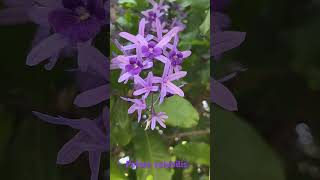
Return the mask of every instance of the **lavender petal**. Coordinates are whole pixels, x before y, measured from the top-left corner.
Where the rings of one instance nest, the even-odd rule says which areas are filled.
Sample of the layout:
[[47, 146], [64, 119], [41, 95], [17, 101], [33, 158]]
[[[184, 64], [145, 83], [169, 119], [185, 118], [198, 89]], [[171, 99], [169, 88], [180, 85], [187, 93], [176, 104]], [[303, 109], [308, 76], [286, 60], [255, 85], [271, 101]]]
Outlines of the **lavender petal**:
[[243, 32], [225, 31], [223, 32], [219, 32], [215, 34], [214, 33], [213, 44], [211, 50], [213, 52], [213, 56], [217, 56], [220, 55], [225, 52], [239, 46], [245, 39], [247, 33]]
[[230, 111], [238, 111], [237, 102], [234, 96], [233, 95], [227, 88], [217, 81], [213, 79], [211, 81], [211, 98], [212, 102], [222, 107], [222, 108], [226, 109]]
[[93, 106], [102, 102], [108, 99], [109, 97], [109, 85], [107, 84], [84, 92], [78, 95], [75, 99], [74, 104], [80, 107], [88, 107]]
[[53, 34], [46, 39], [44, 40], [34, 47], [28, 55], [27, 57], [26, 64], [30, 66], [33, 66], [38, 64], [46, 59], [51, 57], [60, 50], [68, 45], [68, 43], [64, 37], [58, 34]]
[[99, 174], [100, 162], [101, 156], [101, 152], [100, 152], [94, 151], [96, 152], [89, 152], [89, 161], [91, 172], [91, 179], [89, 180], [98, 180]]
[[89, 68], [98, 74], [102, 77], [104, 77], [107, 81], [109, 78], [109, 74], [107, 70], [109, 69], [109, 65], [108, 60], [102, 53], [88, 43], [79, 43], [78, 46], [78, 61], [79, 69], [84, 72], [88, 71], [88, 67]]

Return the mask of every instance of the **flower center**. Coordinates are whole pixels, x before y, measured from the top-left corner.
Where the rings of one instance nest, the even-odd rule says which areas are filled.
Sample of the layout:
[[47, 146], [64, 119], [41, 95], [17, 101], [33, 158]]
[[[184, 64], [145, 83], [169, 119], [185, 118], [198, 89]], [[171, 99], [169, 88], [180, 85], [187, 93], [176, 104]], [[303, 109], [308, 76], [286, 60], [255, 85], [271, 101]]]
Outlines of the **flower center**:
[[179, 52], [172, 51], [171, 53], [170, 51], [169, 58], [171, 61], [172, 66], [182, 65], [180, 64], [182, 64], [182, 61], [183, 57], [181, 53]]
[[154, 48], [150, 47], [148, 51], [151, 53], [153, 52]]
[[82, 21], [87, 20], [90, 16], [90, 14], [86, 8], [82, 7], [77, 7], [75, 10], [76, 14], [78, 15], [80, 20]]
[[156, 18], [156, 13], [152, 12], [150, 12], [148, 13], [149, 17], [149, 21], [154, 21]]

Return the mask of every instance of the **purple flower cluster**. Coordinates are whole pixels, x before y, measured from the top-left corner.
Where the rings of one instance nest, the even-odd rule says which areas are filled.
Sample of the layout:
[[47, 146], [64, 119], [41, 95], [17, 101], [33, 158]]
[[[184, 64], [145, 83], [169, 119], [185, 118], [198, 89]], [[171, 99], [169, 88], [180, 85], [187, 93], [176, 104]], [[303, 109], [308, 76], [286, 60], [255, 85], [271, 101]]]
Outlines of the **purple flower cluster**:
[[[169, 24], [165, 22], [162, 17], [169, 7], [169, 6], [163, 4], [162, 0], [158, 3], [152, 0], [148, 1], [154, 6], [150, 9], [142, 12], [145, 17], [140, 20], [138, 33], [136, 35], [126, 32], [120, 32], [119, 36], [130, 42], [123, 46], [116, 40], [118, 48], [122, 51], [123, 55], [118, 55], [111, 60], [111, 69], [120, 69], [121, 73], [118, 79], [118, 83], [126, 83], [129, 81], [133, 81], [133, 91], [132, 95], [135, 98], [126, 98], [122, 97], [123, 100], [130, 102], [133, 105], [128, 109], [128, 113], [131, 114], [137, 111], [138, 115], [138, 122], [140, 122], [142, 116], [142, 112], [145, 111], [149, 114], [149, 118], [146, 121], [146, 128], [147, 130], [150, 126], [152, 130], [156, 127], [157, 122], [161, 127], [166, 128], [165, 121], [168, 117], [165, 112], [156, 112], [154, 106], [158, 100], [160, 105], [168, 95], [173, 95], [184, 96], [184, 93], [179, 86], [174, 83], [187, 75], [187, 71], [182, 71], [182, 66], [181, 66], [185, 59], [191, 55], [191, 51], [182, 51], [178, 50], [179, 37], [178, 33], [184, 29], [180, 26], [171, 27], [166, 25]], [[163, 67], [162, 75], [159, 76], [155, 75], [153, 69], [157, 62]], [[146, 104], [147, 98], [151, 98], [151, 105]]]
[[[211, 51], [213, 56], [216, 61], [220, 59], [223, 53], [239, 46], [245, 40], [246, 34], [245, 32], [227, 31], [226, 29], [231, 25], [231, 21], [227, 15], [221, 13], [225, 7], [229, 2], [229, 0], [213, 0], [213, 14], [211, 20], [211, 33], [213, 38], [211, 40]], [[231, 91], [227, 88], [221, 83], [235, 76], [237, 72], [234, 72], [229, 75], [219, 80], [211, 79], [211, 100], [216, 104], [230, 111], [235, 111], [238, 109], [236, 100]], [[238, 68], [238, 71], [243, 70]]]
[[26, 64], [32, 66], [36, 65], [48, 59], [49, 63], [44, 67], [48, 70], [52, 69], [55, 65], [60, 56], [76, 56], [78, 60], [78, 68], [71, 71], [77, 75], [80, 89], [80, 94], [74, 99], [74, 104], [80, 107], [90, 107], [99, 104], [104, 104], [100, 115], [93, 120], [87, 118], [73, 119], [64, 118], [60, 116], [56, 117], [37, 112], [33, 112], [35, 116], [46, 122], [59, 125], [64, 125], [80, 131], [62, 147], [58, 154], [57, 161], [58, 164], [68, 164], [74, 162], [83, 152], [89, 152], [89, 161], [91, 172], [91, 180], [98, 180], [101, 154], [109, 150], [109, 119], [108, 115], [109, 111], [104, 102], [109, 99], [109, 77], [108, 73], [109, 69], [109, 63], [106, 57], [97, 49], [91, 45], [103, 26], [109, 21], [107, 16], [109, 9], [107, 0], [40, 0], [36, 1], [28, 0], [5, 0], [6, 4], [9, 8], [0, 13], [0, 24], [9, 24], [22, 23], [31, 21], [39, 25], [39, 30], [35, 39], [33, 47], [27, 58]]

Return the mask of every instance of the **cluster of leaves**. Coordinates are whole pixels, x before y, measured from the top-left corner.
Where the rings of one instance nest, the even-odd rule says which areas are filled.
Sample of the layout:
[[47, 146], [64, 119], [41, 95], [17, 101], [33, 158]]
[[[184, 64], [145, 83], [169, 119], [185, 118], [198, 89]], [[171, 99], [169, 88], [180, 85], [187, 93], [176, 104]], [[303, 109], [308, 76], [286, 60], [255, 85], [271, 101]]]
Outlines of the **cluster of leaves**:
[[[185, 98], [178, 96], [173, 96], [168, 98], [160, 105], [155, 106], [155, 110], [166, 112], [169, 118], [166, 120], [167, 128], [163, 129], [156, 128], [156, 131], [144, 131], [143, 124], [138, 124], [135, 118], [127, 114], [128, 104], [119, 98], [121, 96], [130, 96], [130, 84], [126, 85], [117, 83], [119, 72], [115, 71], [111, 72], [111, 81], [112, 89], [110, 102], [111, 126], [111, 158], [110, 179], [151, 179], [160, 180], [181, 179], [209, 179], [210, 156], [209, 135], [209, 107], [203, 108], [202, 103], [209, 100], [210, 90], [210, 73], [209, 58], [210, 41], [209, 1], [205, 0], [201, 2], [193, 0], [171, 0], [164, 3], [173, 8], [164, 15], [169, 18], [179, 15], [183, 12], [187, 15], [182, 21], [186, 27], [180, 37], [179, 49], [190, 49], [193, 53], [183, 65], [183, 69], [187, 69], [189, 74], [181, 83], [184, 84]], [[111, 2], [111, 38], [116, 39], [120, 31], [128, 31], [133, 33], [138, 31], [138, 21], [141, 16], [140, 12], [146, 9], [150, 9], [150, 4], [144, 0], [121, 0]], [[118, 160], [125, 156], [130, 156], [130, 161], [149, 162], [160, 162], [167, 161], [184, 160], [190, 162], [190, 167], [186, 169], [173, 168], [169, 169], [144, 168], [128, 169], [123, 165], [119, 164]], [[110, 52], [112, 54], [122, 54], [112, 42]], [[160, 74], [163, 69], [155, 66], [154, 71]]]

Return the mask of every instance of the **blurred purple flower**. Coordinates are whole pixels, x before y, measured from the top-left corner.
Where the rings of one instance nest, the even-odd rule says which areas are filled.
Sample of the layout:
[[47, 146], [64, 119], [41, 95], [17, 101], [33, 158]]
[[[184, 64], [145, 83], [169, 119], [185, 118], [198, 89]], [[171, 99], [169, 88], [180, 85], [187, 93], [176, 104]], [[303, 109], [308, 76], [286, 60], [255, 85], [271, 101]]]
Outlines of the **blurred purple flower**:
[[[79, 67], [83, 67], [82, 71], [85, 72], [90, 72], [103, 79], [105, 83], [99, 86], [92, 87], [92, 88], [85, 91], [76, 96], [76, 97], [73, 103], [79, 107], [88, 107], [93, 106], [109, 99], [109, 83], [108, 85], [109, 75], [108, 71], [109, 69], [109, 62], [105, 56], [101, 53], [91, 46], [88, 46], [86, 51], [79, 51], [79, 55], [78, 60], [79, 63], [84, 63]], [[88, 65], [88, 59], [91, 58], [91, 61]], [[80, 83], [85, 83], [82, 81], [80, 81]]]
[[55, 117], [44, 114], [37, 112], [33, 112], [35, 116], [46, 122], [53, 124], [70, 126], [70, 127], [75, 129], [80, 130], [76, 135], [61, 148], [58, 154], [57, 160], [57, 164], [69, 164], [73, 162], [85, 151], [89, 152], [89, 162], [91, 170], [91, 180], [98, 180], [99, 171], [100, 163], [101, 153], [108, 151], [109, 145], [109, 140], [107, 117], [107, 110], [104, 110], [104, 115], [94, 120], [90, 120], [85, 118], [79, 119], [69, 119], [61, 117]]
[[106, 16], [104, 8], [102, 3], [97, 0], [62, 0], [63, 8], [58, 8], [51, 11], [48, 15], [48, 20], [54, 32], [61, 34], [68, 38], [73, 42], [85, 42], [95, 37], [99, 33], [101, 28], [106, 22]]
[[[211, 40], [211, 52], [215, 60], [219, 60], [223, 53], [228, 51], [241, 45], [245, 39], [247, 33], [243, 32], [231, 31], [226, 31], [227, 28], [230, 27], [231, 21], [227, 15], [221, 13], [222, 10], [229, 4], [229, 0], [212, 0], [213, 6], [213, 11], [211, 21], [211, 36], [213, 37]], [[232, 93], [224, 86], [217, 80], [211, 79], [211, 98], [212, 102], [230, 111], [237, 111], [238, 109], [236, 100]], [[226, 80], [235, 75], [235, 72], [228, 77], [224, 78]]]
[[[90, 47], [93, 39], [100, 31], [102, 26], [107, 23], [106, 11], [103, 7], [109, 7], [104, 5], [102, 0], [63, 0], [58, 4], [35, 4], [32, 8], [31, 19], [42, 27], [47, 27], [49, 32], [46, 32], [46, 38], [42, 38], [40, 43], [39, 43], [32, 49], [27, 58], [26, 63], [27, 65], [32, 66], [36, 65], [49, 58], [49, 64], [45, 66], [48, 70], [52, 69], [61, 54], [67, 52], [73, 51], [78, 52], [79, 60], [83, 60], [79, 64], [79, 70], [85, 71], [87, 65], [91, 63], [91, 57], [89, 57], [85, 54], [100, 53], [92, 47]], [[51, 28], [55, 34], [49, 34]], [[99, 56], [98, 54], [93, 56]]]
[[222, 31], [224, 32], [220, 32], [214, 33], [213, 45], [211, 49], [214, 57], [218, 57], [223, 54], [223, 53], [239, 46], [240, 46], [245, 39], [246, 33], [242, 32], [230, 31]]
[[213, 38], [211, 40], [211, 51], [213, 55], [213, 56], [216, 60], [225, 52], [237, 47], [241, 45], [244, 40], [245, 40], [246, 34], [245, 32], [230, 31], [226, 31], [227, 28], [230, 27], [231, 22], [230, 18], [226, 15], [220, 12], [225, 5], [229, 3], [229, 0], [218, 0], [213, 2], [214, 6], [214, 11], [212, 15], [211, 22], [211, 33]]
[[169, 7], [170, 6], [166, 5], [163, 4], [164, 0], [160, 0], [158, 4], [155, 0], [148, 0], [151, 5], [154, 6], [150, 9], [141, 12], [147, 18], [148, 22], [154, 25], [155, 21], [160, 18], [160, 17], [164, 15], [164, 11], [166, 11]]
[[237, 102], [235, 98], [229, 89], [228, 89], [218, 81], [213, 79], [211, 79], [211, 101], [216, 104], [227, 110], [232, 111], [238, 111]]

